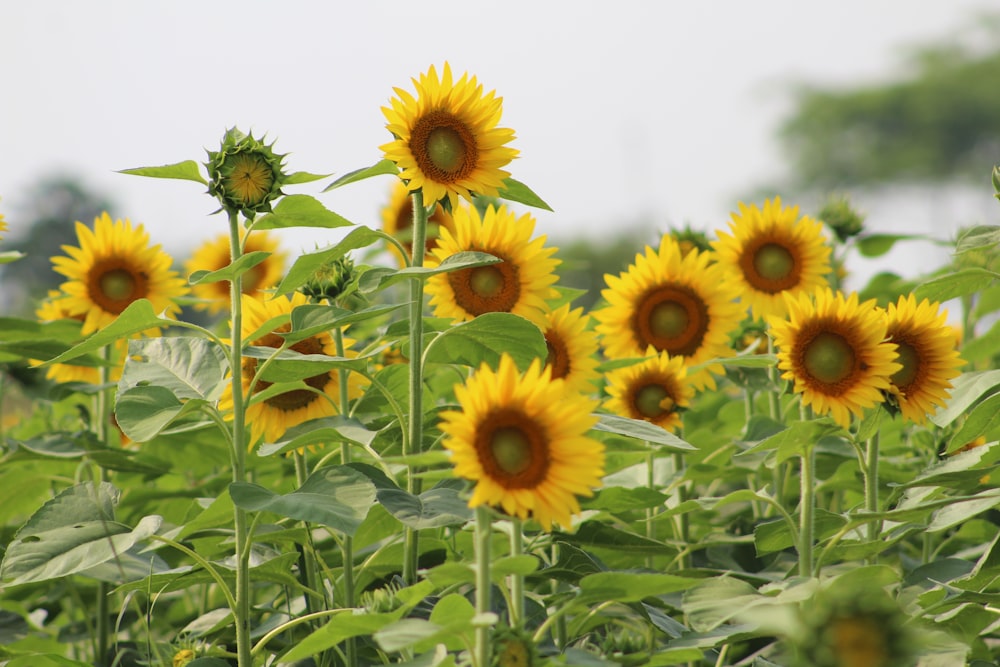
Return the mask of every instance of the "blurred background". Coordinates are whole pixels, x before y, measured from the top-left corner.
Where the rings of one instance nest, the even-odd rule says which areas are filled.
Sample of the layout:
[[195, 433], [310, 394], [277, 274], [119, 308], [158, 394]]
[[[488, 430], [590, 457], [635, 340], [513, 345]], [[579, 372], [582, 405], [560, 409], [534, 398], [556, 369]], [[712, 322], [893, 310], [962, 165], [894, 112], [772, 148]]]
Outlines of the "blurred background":
[[[0, 30], [0, 211], [9, 223], [3, 249], [26, 251], [29, 257], [3, 267], [0, 312], [19, 313], [61, 281], [48, 260], [63, 243], [76, 244], [72, 221], [90, 223], [101, 210], [142, 223], [180, 265], [197, 245], [224, 230], [225, 221], [199, 184], [122, 175], [118, 169], [204, 159], [231, 125], [275, 140], [290, 169], [340, 175], [380, 160], [378, 146], [390, 140], [381, 111], [397, 87], [412, 91], [411, 78], [448, 59], [457, 74], [466, 70], [504, 98], [502, 125], [515, 129], [520, 156], [508, 169], [550, 203], [555, 212], [535, 211], [538, 232], [548, 235], [566, 261], [560, 284], [599, 288], [603, 273], [621, 271], [639, 249], [670, 228], [721, 229], [739, 201], [760, 203], [774, 194], [814, 215], [830, 192], [846, 194], [866, 216], [869, 232], [924, 234], [929, 240], [907, 242], [880, 259], [851, 261], [850, 288], [887, 267], [903, 276], [917, 276], [947, 260], [947, 250], [932, 241], [952, 239], [960, 227], [998, 222], [990, 173], [1000, 154], [1000, 9], [987, 0], [916, 3], [906, 0], [819, 4], [774, 0], [699, 3], [585, 0], [541, 2], [278, 2], [225, 0], [142, 3], [123, 0], [77, 3], [35, 0], [5, 5]], [[286, 190], [312, 194], [353, 222], [378, 228], [392, 178], [381, 177], [319, 195], [330, 179]], [[281, 229], [282, 244], [293, 254], [338, 240], [342, 230]]]

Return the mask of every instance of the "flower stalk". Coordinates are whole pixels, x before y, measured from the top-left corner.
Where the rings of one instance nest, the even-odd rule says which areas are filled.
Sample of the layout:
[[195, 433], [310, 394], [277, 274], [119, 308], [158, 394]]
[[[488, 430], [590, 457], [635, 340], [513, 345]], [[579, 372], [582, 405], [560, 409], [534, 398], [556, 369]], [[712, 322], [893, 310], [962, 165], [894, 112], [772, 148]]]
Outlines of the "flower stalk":
[[475, 629], [475, 637], [473, 667], [489, 667], [492, 653], [490, 638], [490, 627], [481, 620], [491, 609], [490, 545], [492, 526], [490, 511], [486, 506], [478, 506], [475, 512], [475, 534], [474, 538], [476, 566], [475, 611], [480, 620]]

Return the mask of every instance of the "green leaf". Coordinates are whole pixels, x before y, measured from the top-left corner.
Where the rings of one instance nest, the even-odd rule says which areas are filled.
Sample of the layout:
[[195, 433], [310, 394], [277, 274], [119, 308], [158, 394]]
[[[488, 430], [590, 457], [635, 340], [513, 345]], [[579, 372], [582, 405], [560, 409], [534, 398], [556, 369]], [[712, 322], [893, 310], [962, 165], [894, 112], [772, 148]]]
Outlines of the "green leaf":
[[823, 419], [794, 422], [788, 427], [773, 435], [764, 439], [749, 449], [734, 455], [737, 457], [760, 451], [777, 450], [777, 463], [782, 463], [794, 457], [803, 455], [823, 437], [841, 431], [841, 428], [829, 419]]
[[872, 258], [881, 256], [890, 251], [896, 242], [903, 240], [918, 240], [925, 237], [918, 235], [895, 234], [872, 234], [863, 236], [856, 238], [856, 246], [860, 254], [865, 257]]
[[130, 388], [118, 394], [115, 407], [115, 416], [119, 426], [128, 437], [137, 442], [147, 442], [155, 437], [169, 425], [182, 416], [193, 412], [208, 404], [202, 399], [189, 399], [182, 402], [167, 388], [155, 385], [144, 385]]
[[0, 264], [7, 264], [18, 260], [25, 256], [25, 253], [17, 251], [4, 251], [0, 253]]
[[614, 514], [663, 506], [670, 497], [658, 491], [647, 487], [626, 488], [617, 486], [600, 489], [592, 499], [581, 499], [582, 508], [590, 510], [602, 510]]
[[950, 453], [968, 444], [981, 435], [992, 431], [1000, 425], [1000, 391], [984, 399], [968, 412], [966, 418], [950, 440], [946, 452]]
[[978, 362], [987, 362], [994, 356], [1000, 353], [1000, 319], [992, 323], [988, 330], [965, 343], [961, 349], [961, 358], [970, 364], [974, 365]]
[[82, 571], [110, 560], [129, 549], [138, 542], [155, 533], [162, 521], [158, 516], [145, 516], [134, 529], [114, 521], [113, 508], [117, 501], [118, 493], [108, 482], [95, 486], [88, 482], [68, 488], [43, 505], [16, 534], [14, 540], [7, 548], [0, 570], [4, 579], [12, 579], [12, 585], [55, 579]]
[[[795, 546], [794, 536], [789, 525], [784, 519], [776, 519], [776, 520], [758, 523], [754, 530], [754, 540], [758, 556], [786, 549]], [[816, 508], [814, 516], [814, 533], [817, 543], [843, 528], [847, 521], [843, 516], [829, 512], [820, 508]]]
[[351, 442], [366, 446], [371, 445], [378, 432], [369, 430], [359, 421], [339, 415], [309, 420], [286, 431], [280, 440], [274, 443], [264, 443], [257, 452], [259, 456], [269, 456], [295, 450], [312, 445], [346, 442]]
[[298, 171], [285, 176], [282, 181], [282, 185], [294, 185], [312, 182], [326, 178], [333, 174], [316, 174], [303, 171]]
[[943, 302], [956, 298], [973, 294], [990, 285], [1000, 274], [981, 268], [972, 267], [952, 272], [928, 280], [916, 286], [912, 293], [918, 301], [926, 298], [932, 302]]
[[296, 643], [290, 651], [281, 657], [282, 664], [291, 664], [316, 655], [339, 644], [347, 638], [371, 635], [398, 620], [407, 609], [401, 608], [392, 612], [380, 613], [352, 614], [350, 610], [334, 615], [326, 624]]
[[179, 399], [202, 399], [213, 403], [218, 399], [227, 383], [228, 363], [226, 353], [214, 342], [201, 338], [176, 336], [129, 341], [128, 355], [119, 382], [119, 393], [140, 385], [157, 385], [168, 390]]
[[1000, 504], [1000, 489], [988, 489], [969, 498], [959, 500], [934, 512], [926, 531], [931, 533], [942, 531], [965, 521]]
[[254, 229], [260, 230], [299, 227], [334, 228], [354, 225], [350, 221], [326, 208], [320, 201], [309, 195], [288, 195], [281, 198], [271, 212], [258, 219], [254, 224]]
[[200, 183], [207, 186], [208, 184], [201, 174], [200, 165], [192, 159], [178, 163], [160, 166], [135, 168], [120, 170], [118, 173], [150, 177], [174, 179], [188, 180]]
[[371, 166], [352, 171], [337, 179], [323, 190], [323, 193], [345, 185], [369, 178], [374, 176], [392, 174], [398, 174], [399, 171], [395, 163], [387, 159], [383, 159]]
[[995, 246], [1000, 243], [1000, 226], [975, 226], [961, 231], [956, 242], [955, 254], [960, 254], [973, 250]]
[[691, 451], [697, 448], [662, 428], [654, 424], [641, 420], [632, 419], [615, 415], [599, 414], [599, 420], [592, 428], [599, 431], [612, 433], [662, 446], [669, 449], [680, 451]]
[[504, 181], [504, 187], [499, 190], [498, 195], [499, 198], [520, 203], [550, 211], [554, 210], [526, 185], [508, 176]]
[[187, 663], [185, 667], [230, 667], [230, 663], [228, 661], [215, 657], [201, 657]]
[[596, 521], [584, 521], [574, 533], [557, 533], [558, 539], [574, 545], [596, 547], [609, 549], [619, 552], [629, 552], [639, 554], [661, 555], [675, 553], [676, 549], [661, 542]]
[[426, 363], [448, 363], [478, 367], [484, 362], [494, 368], [498, 366], [501, 354], [505, 352], [511, 356], [518, 368], [524, 370], [536, 359], [546, 359], [547, 351], [544, 336], [536, 325], [520, 316], [509, 313], [486, 313], [471, 320], [454, 325], [433, 339], [427, 347], [424, 358]]
[[690, 367], [691, 370], [707, 367], [713, 365], [720, 365], [735, 368], [768, 368], [776, 365], [777, 361], [776, 355], [768, 354], [745, 354], [732, 357], [713, 358]]
[[407, 304], [388, 304], [374, 306], [356, 311], [346, 310], [327, 305], [305, 305], [296, 307], [291, 314], [291, 331], [278, 334], [290, 345], [320, 333], [327, 332], [339, 327], [344, 327], [388, 314]]
[[77, 433], [51, 432], [25, 440], [13, 440], [19, 447], [39, 455], [56, 458], [81, 458], [88, 450], [80, 445], [80, 441], [87, 437]]
[[392, 238], [384, 233], [364, 226], [356, 226], [337, 244], [300, 255], [295, 261], [275, 291], [279, 294], [285, 294], [295, 291], [308, 282], [319, 268], [343, 256], [352, 250], [369, 246], [380, 240]]
[[213, 271], [197, 271], [189, 276], [189, 283], [193, 285], [210, 283], [222, 281], [231, 281], [238, 275], [244, 274], [270, 257], [272, 253], [265, 251], [252, 251], [243, 255], [235, 261], [220, 269]]
[[940, 427], [946, 427], [962, 415], [984, 395], [1000, 385], [1000, 370], [990, 370], [986, 371], [964, 373], [952, 381], [953, 386], [947, 404], [933, 415], [929, 416], [930, 421]]
[[463, 484], [451, 484], [452, 480], [448, 481], [417, 496], [398, 488], [379, 489], [377, 493], [378, 500], [386, 510], [407, 527], [417, 530], [463, 524], [474, 518], [466, 500], [461, 496]]
[[1000, 454], [1000, 443], [992, 442], [947, 457], [928, 466], [913, 479], [899, 485], [903, 488], [937, 486], [951, 486], [962, 491], [968, 489], [970, 485], [987, 473], [986, 468], [995, 463]]
[[111, 323], [82, 342], [43, 364], [45, 366], [55, 363], [63, 363], [89, 353], [95, 352], [119, 339], [154, 328], [170, 326], [177, 323], [173, 320], [159, 317], [154, 313], [152, 303], [146, 299], [139, 299], [131, 304]]
[[425, 279], [431, 276], [449, 272], [485, 266], [502, 262], [500, 258], [481, 252], [463, 251], [448, 257], [435, 267], [408, 267], [400, 269], [394, 269], [378, 267], [367, 270], [359, 279], [359, 290], [363, 293], [369, 293], [381, 290], [391, 285], [415, 278]]
[[272, 512], [284, 517], [324, 525], [350, 536], [355, 532], [376, 500], [375, 487], [369, 478], [353, 469], [341, 466], [321, 468], [312, 474], [298, 490], [282, 496], [256, 484], [235, 482], [229, 486], [230, 494], [235, 505], [247, 510]]
[[702, 583], [701, 579], [690, 578], [669, 574], [608, 571], [588, 575], [579, 580], [579, 593], [574, 602], [578, 604], [590, 604], [608, 601], [629, 602], [638, 602], [646, 598], [684, 591]]

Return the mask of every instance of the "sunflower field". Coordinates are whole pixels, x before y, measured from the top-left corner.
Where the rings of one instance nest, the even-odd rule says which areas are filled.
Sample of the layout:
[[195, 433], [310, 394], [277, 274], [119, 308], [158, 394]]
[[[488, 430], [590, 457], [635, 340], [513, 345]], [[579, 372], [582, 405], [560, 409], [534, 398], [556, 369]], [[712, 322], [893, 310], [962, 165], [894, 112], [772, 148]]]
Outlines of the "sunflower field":
[[[468, 73], [456, 77], [447, 63], [427, 70], [387, 99], [382, 161], [339, 177], [290, 170], [273, 144], [231, 128], [205, 161], [123, 169], [123, 174], [195, 182], [215, 198], [220, 235], [205, 241], [179, 269], [141, 225], [109, 216], [66, 224], [66, 242], [51, 264], [64, 281], [27, 318], [3, 317], [0, 331], [2, 418], [0, 445], [0, 665], [12, 667], [151, 666], [663, 667], [668, 665], [786, 667], [986, 666], [1000, 663], [1000, 323], [1000, 227], [967, 228], [952, 242], [950, 262], [912, 281], [880, 273], [858, 292], [843, 287], [854, 257], [882, 255], [908, 238], [871, 232], [846, 199], [833, 199], [813, 217], [778, 197], [736, 205], [728, 224], [709, 234], [669, 229], [617, 275], [609, 275], [593, 309], [573, 305], [586, 291], [559, 282], [560, 259], [530, 211], [548, 204], [510, 172], [515, 131], [501, 126], [501, 99]], [[302, 190], [328, 191], [376, 176], [387, 183], [381, 230], [354, 224]], [[281, 228], [343, 228], [342, 241], [293, 257], [279, 247]], [[196, 310], [208, 325], [185, 321], [183, 309]], [[21, 259], [0, 241], [0, 262]], [[20, 380], [29, 372], [40, 378], [29, 391]]]

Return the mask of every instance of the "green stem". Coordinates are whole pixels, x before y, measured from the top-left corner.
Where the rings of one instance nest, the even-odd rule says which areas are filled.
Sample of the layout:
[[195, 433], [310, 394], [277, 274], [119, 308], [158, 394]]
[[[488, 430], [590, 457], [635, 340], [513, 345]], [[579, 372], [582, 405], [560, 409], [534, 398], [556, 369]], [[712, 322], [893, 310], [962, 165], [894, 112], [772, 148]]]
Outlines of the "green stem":
[[[647, 487], [651, 490], [655, 491], [655, 458], [651, 443], [647, 442], [646, 465], [646, 477]], [[655, 528], [654, 521], [656, 512], [654, 507], [646, 508], [645, 515], [645, 534], [648, 539], [655, 539]], [[646, 558], [646, 566], [652, 570], [654, 567], [654, 556], [650, 553]]]
[[[96, 595], [96, 664], [102, 667], [109, 664], [109, 656], [108, 652], [110, 631], [109, 616], [110, 612], [108, 583], [101, 581], [97, 584]], [[96, 395], [96, 404], [94, 412], [94, 430], [97, 440], [104, 447], [108, 447], [108, 426], [111, 416], [109, 405], [108, 389], [103, 387], [110, 381], [110, 368], [106, 365], [101, 365], [98, 372], [99, 377], [98, 381], [102, 388]], [[101, 351], [102, 359], [107, 363], [110, 359], [111, 350], [109, 346], [104, 346]], [[98, 478], [100, 482], [107, 481], [107, 472], [100, 467]]]
[[[420, 453], [422, 449], [423, 429], [423, 412], [422, 399], [423, 301], [424, 281], [416, 276], [411, 282], [411, 297], [409, 319], [409, 427], [408, 450], [403, 455]], [[412, 223], [413, 237], [411, 266], [422, 267], [425, 253], [427, 217], [422, 191], [418, 190], [412, 193]], [[418, 536], [415, 530], [408, 527], [404, 533], [404, 548], [403, 579], [408, 586], [415, 583], [418, 564]], [[420, 494], [420, 481], [412, 467], [407, 478], [407, 491], [412, 494]]]
[[813, 544], [814, 524], [815, 458], [814, 445], [810, 443], [801, 459], [800, 512], [799, 533], [799, 575], [806, 577], [811, 577], [813, 573]]
[[[875, 513], [879, 511], [878, 471], [879, 465], [879, 433], [876, 431], [866, 444], [865, 459], [863, 470], [865, 481], [865, 505], [868, 512]], [[868, 525], [868, 535], [870, 542], [879, 539], [883, 521], [874, 518]], [[878, 554], [873, 554], [870, 559], [871, 564], [877, 562]]]
[[475, 630], [475, 645], [473, 667], [489, 667], [491, 660], [490, 627], [482, 622], [481, 617], [491, 611], [491, 585], [490, 566], [491, 518], [489, 509], [480, 505], [476, 508], [475, 519], [475, 533], [474, 537], [476, 565], [475, 610], [480, 619]]
[[[245, 404], [242, 382], [242, 275], [235, 275], [230, 284], [231, 318], [230, 337], [231, 341], [230, 348], [231, 384], [233, 404], [232, 478], [234, 483], [246, 482], [246, 460], [248, 445], [246, 441]], [[234, 505], [235, 552], [236, 578], [235, 596], [236, 606], [233, 610], [235, 623], [238, 667], [252, 667], [252, 649], [250, 633], [250, 597], [248, 521], [247, 511]], [[232, 262], [238, 261], [242, 254], [242, 246], [240, 238], [238, 212], [229, 210], [230, 253]]]
[[[355, 578], [353, 556], [353, 538], [348, 535], [343, 538], [341, 545], [343, 568], [344, 606], [349, 608], [356, 607]], [[349, 371], [345, 369], [338, 369], [338, 380], [339, 408], [341, 415], [345, 417], [350, 414], [349, 385]], [[356, 640], [352, 637], [345, 641], [345, 650], [348, 667], [357, 667], [358, 661]], [[337, 356], [345, 357], [345, 349], [342, 328], [335, 327], [333, 334]], [[345, 439], [341, 444], [341, 462], [345, 465], [351, 462], [351, 454], [350, 445]]]
[[[684, 550], [682, 553], [678, 564], [681, 569], [686, 569], [690, 567], [690, 530], [689, 517], [686, 512], [682, 512], [676, 517], [677, 535], [679, 540], [683, 545]], [[678, 452], [674, 452], [672, 455], [674, 470], [680, 480], [677, 487], [678, 500], [678, 504], [683, 504], [688, 498], [688, 490], [683, 478], [685, 467], [683, 456]]]
[[[524, 623], [525, 596], [524, 591], [524, 575], [517, 573], [510, 575], [510, 588], [511, 600], [509, 624], [513, 627], [522, 627]], [[510, 520], [512, 525], [510, 544], [511, 556], [517, 557], [523, 554], [523, 523], [521, 519], [514, 517]]]
[[[780, 411], [779, 384], [778, 368], [775, 364], [767, 367], [768, 385], [767, 397], [768, 407], [768, 414], [771, 420], [777, 422], [781, 421]], [[780, 505], [785, 503], [783, 499], [788, 462], [775, 463], [772, 472], [772, 480], [774, 496]], [[773, 339], [768, 335], [768, 355], [775, 355], [775, 350]]]

